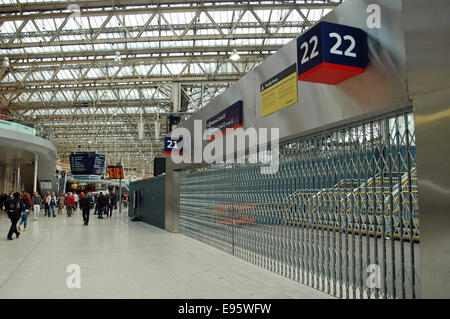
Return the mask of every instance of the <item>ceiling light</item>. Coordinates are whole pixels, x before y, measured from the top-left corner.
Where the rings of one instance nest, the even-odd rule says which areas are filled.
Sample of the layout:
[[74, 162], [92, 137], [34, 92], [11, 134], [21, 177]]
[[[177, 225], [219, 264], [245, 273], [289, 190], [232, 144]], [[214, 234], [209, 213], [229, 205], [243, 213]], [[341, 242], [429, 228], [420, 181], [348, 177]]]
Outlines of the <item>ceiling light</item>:
[[236, 50], [233, 50], [232, 56], [231, 54], [230, 56], [230, 60], [235, 61], [239, 60], [240, 59], [240, 55], [238, 54]]
[[116, 51], [114, 59], [115, 62], [120, 62], [121, 60], [120, 52], [118, 51]]

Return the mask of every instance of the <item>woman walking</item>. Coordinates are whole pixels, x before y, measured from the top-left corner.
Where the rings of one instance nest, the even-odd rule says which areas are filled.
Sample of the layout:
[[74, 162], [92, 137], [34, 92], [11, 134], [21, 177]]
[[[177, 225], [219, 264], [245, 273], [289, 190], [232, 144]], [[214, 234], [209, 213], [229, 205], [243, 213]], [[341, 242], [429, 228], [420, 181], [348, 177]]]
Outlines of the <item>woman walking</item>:
[[64, 194], [60, 194], [60, 196], [58, 198], [58, 215], [60, 215], [65, 206], [65, 198]]
[[30, 195], [26, 192], [24, 192], [20, 198], [22, 201], [24, 205], [24, 211], [22, 211], [21, 215], [21, 219], [18, 228], [18, 230], [21, 231], [21, 226], [24, 225], [24, 233], [27, 229], [27, 220], [31, 206], [31, 199]]
[[53, 217], [56, 217], [55, 212], [55, 208], [57, 201], [56, 197], [54, 192], [52, 192], [51, 196], [48, 196], [46, 200], [47, 205], [48, 203], [49, 208], [48, 212], [48, 216], [50, 219], [50, 210], [52, 213]]
[[43, 200], [44, 204], [45, 213], [44, 216], [50, 215], [49, 214], [49, 204], [47, 200], [50, 195], [50, 192], [47, 192], [44, 196]]
[[73, 208], [75, 205], [74, 197], [73, 197], [71, 192], [69, 192], [65, 199], [65, 203], [68, 217], [71, 217], [73, 213]]
[[34, 220], [37, 221], [38, 219], [39, 214], [42, 203], [42, 200], [38, 192], [34, 192], [34, 195], [32, 199], [34, 216]]

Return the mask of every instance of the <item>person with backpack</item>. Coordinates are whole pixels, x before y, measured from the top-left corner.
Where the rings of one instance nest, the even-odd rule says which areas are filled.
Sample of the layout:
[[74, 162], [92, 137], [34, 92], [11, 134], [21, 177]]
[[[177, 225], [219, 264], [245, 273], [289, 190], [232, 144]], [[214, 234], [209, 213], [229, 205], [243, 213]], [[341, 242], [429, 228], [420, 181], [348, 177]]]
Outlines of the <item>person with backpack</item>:
[[19, 231], [21, 231], [21, 226], [23, 223], [24, 227], [24, 233], [27, 229], [27, 220], [29, 212], [31, 208], [31, 199], [30, 195], [26, 192], [24, 192], [20, 198], [22, 201], [24, 205], [24, 209], [21, 214], [21, 217], [20, 222], [18, 228]]
[[50, 210], [52, 213], [54, 218], [55, 216], [56, 218], [55, 211], [55, 207], [57, 203], [57, 199], [54, 192], [52, 192], [51, 195], [48, 196], [46, 200], [47, 203], [49, 208], [48, 209], [48, 217], [50, 217]]
[[19, 238], [20, 234], [20, 233], [17, 228], [17, 224], [21, 216], [21, 212], [25, 209], [25, 206], [22, 201], [19, 197], [20, 193], [17, 192], [13, 194], [13, 199], [9, 198], [8, 199], [6, 207], [7, 207], [7, 214], [11, 221], [11, 226], [8, 233], [7, 238], [9, 240], [13, 240], [12, 236], [15, 232], [17, 238]]

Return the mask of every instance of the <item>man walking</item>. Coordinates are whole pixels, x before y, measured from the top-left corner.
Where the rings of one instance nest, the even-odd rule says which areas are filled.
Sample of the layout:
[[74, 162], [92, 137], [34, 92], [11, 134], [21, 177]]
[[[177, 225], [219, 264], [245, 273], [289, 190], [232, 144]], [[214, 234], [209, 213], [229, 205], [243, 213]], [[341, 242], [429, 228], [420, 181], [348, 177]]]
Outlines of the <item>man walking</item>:
[[33, 209], [33, 218], [36, 222], [37, 221], [39, 216], [40, 208], [42, 204], [42, 200], [38, 192], [34, 192], [33, 199], [32, 197]]
[[117, 200], [115, 195], [114, 192], [111, 192], [107, 197], [107, 212], [106, 210], [107, 217], [111, 218], [112, 216], [112, 212], [114, 208], [116, 205]]
[[103, 194], [103, 192], [100, 192], [100, 194], [97, 198], [98, 213], [98, 217], [99, 219], [103, 219], [103, 213], [105, 209], [106, 205], [106, 198]]
[[12, 237], [13, 233], [15, 233], [17, 238], [19, 237], [20, 233], [17, 229], [17, 224], [21, 216], [21, 212], [25, 210], [25, 206], [19, 197], [20, 195], [21, 194], [17, 192], [13, 194], [13, 199], [8, 198], [7, 207], [7, 214], [11, 221], [11, 226], [7, 236], [8, 241], [13, 239]]
[[[82, 211], [82, 215], [85, 227], [86, 226], [88, 226], [89, 221], [89, 217], [90, 213], [91, 205], [92, 200], [90, 196], [86, 195], [87, 196], [81, 196], [81, 198], [79, 202], [80, 208]], [[83, 193], [80, 194], [84, 195]]]

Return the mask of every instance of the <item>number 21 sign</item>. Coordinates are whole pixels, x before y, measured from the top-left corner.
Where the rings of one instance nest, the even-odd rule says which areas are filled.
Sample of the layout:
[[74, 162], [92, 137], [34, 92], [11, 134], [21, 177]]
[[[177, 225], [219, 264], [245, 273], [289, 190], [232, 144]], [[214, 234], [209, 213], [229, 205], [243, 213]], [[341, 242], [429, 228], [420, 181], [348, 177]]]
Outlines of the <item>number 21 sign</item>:
[[367, 51], [367, 35], [363, 30], [353, 27], [322, 21], [309, 30], [297, 39], [298, 73], [298, 80], [303, 81], [335, 85], [359, 74], [364, 72], [368, 62]]
[[165, 137], [164, 140], [164, 154], [168, 154], [177, 153], [181, 155], [183, 153], [183, 149], [182, 137], [178, 138], [179, 139], [174, 139], [170, 137]]

